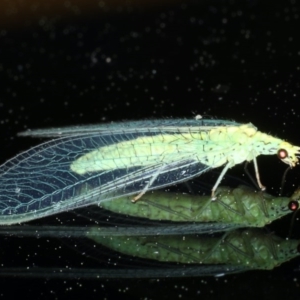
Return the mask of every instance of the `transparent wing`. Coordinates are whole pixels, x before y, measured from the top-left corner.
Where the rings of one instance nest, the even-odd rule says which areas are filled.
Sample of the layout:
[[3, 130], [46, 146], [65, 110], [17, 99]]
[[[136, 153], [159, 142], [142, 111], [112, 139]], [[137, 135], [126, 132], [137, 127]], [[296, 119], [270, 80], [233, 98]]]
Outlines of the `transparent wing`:
[[241, 124], [236, 122], [223, 120], [216, 120], [202, 119], [198, 120], [192, 119], [167, 119], [163, 120], [154, 120], [136, 121], [94, 125], [84, 126], [79, 126], [60, 128], [55, 128], [32, 130], [25, 131], [18, 134], [20, 136], [41, 137], [46, 138], [53, 137], [74, 136], [97, 133], [102, 135], [138, 133], [154, 133], [158, 131], [162, 131], [171, 133], [174, 132], [196, 132], [210, 130], [214, 127], [223, 126], [240, 126]]
[[[139, 136], [147, 135], [145, 133], [136, 133], [104, 134], [94, 134], [64, 137], [44, 143], [16, 156], [0, 167], [0, 224], [12, 224], [26, 221], [68, 210], [93, 204], [121, 196], [140, 193], [155, 174], [155, 180], [148, 190], [156, 189], [173, 184], [186, 181], [210, 169], [211, 168], [199, 162], [197, 157], [193, 155], [177, 158], [174, 152], [174, 157], [169, 157], [170, 163], [166, 164], [159, 161], [148, 166], [119, 167], [114, 158], [110, 158], [110, 163], [113, 167], [109, 170], [87, 173], [81, 175], [71, 171], [70, 167], [71, 163], [84, 154], [99, 148], [124, 141], [133, 140]], [[156, 130], [155, 135], [164, 133]], [[146, 156], [141, 159], [148, 160]], [[203, 153], [204, 158], [208, 153]]]

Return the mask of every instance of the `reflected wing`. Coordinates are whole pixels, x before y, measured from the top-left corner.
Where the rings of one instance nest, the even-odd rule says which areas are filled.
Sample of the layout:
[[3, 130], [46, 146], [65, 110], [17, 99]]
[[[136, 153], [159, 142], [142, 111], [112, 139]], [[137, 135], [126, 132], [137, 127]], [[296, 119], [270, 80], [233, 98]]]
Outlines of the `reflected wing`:
[[186, 224], [165, 224], [153, 226], [142, 226], [138, 225], [132, 226], [96, 226], [86, 226], [82, 227], [76, 226], [26, 226], [18, 227], [2, 226], [0, 232], [0, 236], [34, 237], [36, 236], [40, 237], [71, 238], [81, 238], [86, 237], [87, 233], [92, 231], [94, 237], [113, 236], [146, 236], [169, 235], [178, 235], [185, 234], [183, 235], [198, 234], [211, 234], [217, 232], [223, 232], [238, 228], [240, 227], [234, 224], [206, 223], [190, 223]]
[[[247, 270], [244, 266], [224, 265], [210, 265], [192, 266], [172, 264], [165, 264], [157, 262], [149, 262], [134, 258], [129, 260], [124, 257], [120, 258], [120, 254], [118, 254], [118, 262], [115, 266], [110, 264], [111, 259], [114, 260], [114, 255], [111, 255], [111, 251], [104, 251], [93, 247], [94, 251], [99, 251], [94, 259], [100, 264], [100, 267], [92, 269], [80, 268], [72, 268], [68, 270], [63, 268], [56, 269], [52, 268], [32, 268], [28, 269], [16, 268], [7, 268], [1, 269], [0, 276], [37, 277], [43, 278], [44, 276], [48, 278], [81, 278], [85, 279], [94, 278], [150, 278], [154, 277], [159, 278], [167, 277], [200, 276], [220, 276], [227, 274], [239, 272]], [[91, 228], [87, 227], [55, 226], [26, 226], [8, 227], [1, 227], [0, 234], [5, 235], [23, 237], [56, 238], [65, 238], [69, 239], [75, 238], [77, 246], [80, 239], [84, 238], [89, 231], [92, 229], [94, 238], [98, 232], [100, 236], [112, 235], [117, 236], [125, 234], [134, 235], [139, 232], [147, 235], [147, 230], [143, 227], [135, 228], [126, 228], [119, 230], [116, 228], [97, 228], [97, 232]], [[189, 229], [188, 226], [174, 226], [173, 231], [167, 230], [172, 236], [174, 232], [175, 227], [177, 232], [188, 234]], [[163, 229], [160, 225], [151, 233], [157, 235]], [[85, 252], [91, 252], [84, 246]], [[102, 258], [99, 262], [99, 256]], [[89, 253], [88, 256], [92, 257]]]
[[133, 268], [129, 268], [125, 269], [121, 268], [114, 269], [110, 268], [97, 269], [75, 268], [57, 268], [59, 269], [51, 268], [42, 268], [36, 267], [30, 268], [1, 268], [0, 277], [14, 277], [21, 278], [19, 277], [31, 278], [76, 279], [97, 279], [106, 278], [104, 279], [113, 278], [119, 279], [130, 278], [173, 278], [190, 277], [213, 276], [219, 277], [222, 276], [247, 271], [247, 268], [240, 266], [212, 265], [210, 266], [194, 266], [171, 268], [141, 268], [137, 269]]

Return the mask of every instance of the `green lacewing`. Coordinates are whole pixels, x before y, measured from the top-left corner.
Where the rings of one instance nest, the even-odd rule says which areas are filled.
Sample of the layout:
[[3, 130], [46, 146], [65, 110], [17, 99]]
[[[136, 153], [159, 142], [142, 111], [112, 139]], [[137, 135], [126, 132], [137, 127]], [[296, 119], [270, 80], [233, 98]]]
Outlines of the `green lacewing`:
[[[52, 139], [15, 156], [0, 167], [0, 184], [1, 188], [0, 199], [0, 224], [10, 224], [19, 223], [73, 209], [128, 195], [135, 195], [135, 201], [149, 190], [157, 189], [189, 180], [219, 166], [225, 166], [212, 189], [212, 198], [215, 199], [215, 191], [228, 169], [241, 162], [253, 160], [259, 187], [264, 188], [260, 181], [256, 158], [260, 154], [268, 155], [277, 154], [282, 161], [292, 167], [298, 163], [299, 148], [279, 139], [259, 131], [251, 124], [240, 124], [232, 121], [196, 119], [189, 120], [179, 119], [165, 119], [144, 121], [126, 122], [100, 125], [27, 131], [19, 135], [23, 136], [42, 137]], [[79, 192], [87, 185], [90, 187], [85, 195]]]

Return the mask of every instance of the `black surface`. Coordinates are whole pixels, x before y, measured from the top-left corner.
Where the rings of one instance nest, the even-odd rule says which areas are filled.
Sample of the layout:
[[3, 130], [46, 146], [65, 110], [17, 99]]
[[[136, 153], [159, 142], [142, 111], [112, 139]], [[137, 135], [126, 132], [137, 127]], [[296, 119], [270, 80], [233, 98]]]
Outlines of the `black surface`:
[[[300, 46], [299, 42], [300, 6], [296, 1], [225, 1], [186, 1], [181, 3], [168, 1], [162, 5], [127, 5], [116, 2], [107, 6], [89, 4], [88, 8], [76, 1], [77, 8], [56, 10], [34, 10], [30, 3], [22, 16], [20, 11], [16, 14], [3, 10], [6, 22], [1, 22], [0, 35], [0, 118], [1, 162], [40, 142], [29, 138], [16, 138], [16, 133], [29, 128], [37, 128], [87, 124], [114, 121], [169, 117], [193, 117], [198, 114], [245, 123], [251, 122], [261, 130], [299, 145]], [[0, 278], [1, 285], [0, 294], [4, 299], [11, 299], [22, 293], [24, 298], [43, 299], [85, 298], [90, 299], [202, 299], [231, 299], [240, 297], [246, 299], [296, 299], [300, 296], [299, 273], [299, 258], [272, 271], [257, 271], [217, 278], [205, 278], [106, 280], [23, 278]], [[85, 259], [58, 240], [44, 240], [12, 238], [1, 238], [1, 267], [19, 267], [47, 265], [53, 267], [71, 267], [81, 263], [89, 268], [95, 266], [93, 260]], [[285, 167], [275, 156], [258, 158], [262, 181], [271, 193], [277, 194]], [[288, 173], [285, 193], [290, 194], [299, 183], [299, 167]], [[278, 235], [286, 236], [288, 229], [288, 221], [274, 227]], [[243, 178], [242, 167], [236, 167], [230, 173]], [[298, 231], [300, 224], [296, 222], [294, 233]]]

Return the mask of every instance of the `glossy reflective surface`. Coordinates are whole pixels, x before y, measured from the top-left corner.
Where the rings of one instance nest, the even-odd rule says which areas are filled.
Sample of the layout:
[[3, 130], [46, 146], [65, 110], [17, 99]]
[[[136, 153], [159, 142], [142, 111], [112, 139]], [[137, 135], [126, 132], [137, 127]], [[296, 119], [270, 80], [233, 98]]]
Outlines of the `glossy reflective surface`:
[[[13, 0], [1, 21], [0, 39], [1, 47], [0, 69], [1, 163], [41, 141], [25, 138], [16, 138], [16, 134], [29, 128], [43, 128], [126, 120], [173, 117], [211, 116], [241, 123], [253, 122], [261, 131], [283, 138], [294, 144], [299, 144], [299, 115], [297, 110], [299, 90], [299, 49], [297, 41], [299, 30], [299, 4], [293, 1], [268, 2], [250, 1], [187, 1], [183, 3], [169, 1], [163, 5], [123, 5], [118, 2], [90, 4], [91, 9], [77, 1], [70, 1], [64, 5], [56, 6], [23, 2], [27, 9], [15, 8]], [[11, 287], [23, 287], [24, 296], [35, 298], [47, 297], [60, 299], [81, 296], [86, 298], [161, 299], [194, 298], [202, 296], [207, 299], [241, 297], [251, 299], [266, 295], [271, 298], [296, 298], [299, 293], [299, 260], [296, 259], [273, 271], [257, 271], [218, 278], [192, 278], [116, 280], [108, 279], [97, 280], [69, 279], [46, 280], [43, 276], [33, 279], [25, 278], [2, 278], [1, 293], [7, 300], [20, 291]], [[94, 257], [93, 248], [76, 240], [1, 237], [1, 267], [30, 268], [34, 266], [58, 268], [96, 268], [95, 260], [87, 258], [82, 252]], [[258, 160], [262, 182], [268, 187], [268, 192], [277, 196], [285, 166], [275, 157], [262, 157]], [[31, 225], [86, 225], [87, 221], [71, 214], [37, 221]], [[298, 167], [288, 173], [284, 193], [287, 197], [296, 189], [300, 181]], [[287, 236], [290, 221], [285, 219], [269, 228], [282, 238]], [[119, 254], [103, 253], [99, 259], [106, 264], [120, 263]], [[243, 178], [243, 166], [236, 166], [229, 174]], [[296, 220], [293, 231], [296, 239], [299, 225]], [[121, 261], [126, 265], [131, 265], [133, 261]], [[73, 248], [80, 249], [78, 253]]]

